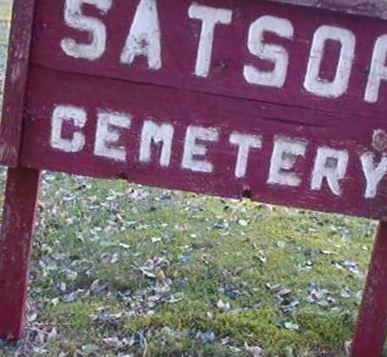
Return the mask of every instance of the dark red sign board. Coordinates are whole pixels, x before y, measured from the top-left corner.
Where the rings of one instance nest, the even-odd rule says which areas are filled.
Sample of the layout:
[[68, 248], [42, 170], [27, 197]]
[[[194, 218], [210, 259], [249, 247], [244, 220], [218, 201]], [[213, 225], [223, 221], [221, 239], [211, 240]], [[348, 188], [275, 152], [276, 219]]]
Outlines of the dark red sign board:
[[[30, 196], [27, 204], [20, 206], [26, 199], [20, 192], [37, 192], [40, 170], [50, 170], [102, 178], [119, 179], [149, 185], [234, 198], [248, 197], [256, 201], [366, 217], [381, 220], [387, 219], [387, 40], [387, 6], [382, 1], [352, 2], [340, 0], [323, 3], [306, 1], [209, 0], [194, 2], [190, 0], [57, 0], [15, 1], [2, 124], [0, 134], [0, 163], [11, 167], [7, 193], [3, 229], [3, 249], [22, 254], [8, 236], [24, 236], [29, 243], [36, 193]], [[380, 351], [384, 338], [387, 307], [383, 297], [387, 292], [385, 267], [381, 269], [379, 256], [387, 244], [384, 237], [376, 248], [367, 291], [378, 290], [366, 296], [352, 355]], [[16, 325], [6, 319], [0, 320], [0, 336], [5, 336], [5, 331], [18, 338], [21, 322]], [[0, 252], [0, 287], [11, 283], [7, 275], [7, 255]], [[19, 281], [23, 281], [27, 264], [21, 264]], [[23, 288], [13, 288], [23, 301], [25, 295]], [[15, 216], [25, 223], [15, 230]], [[372, 347], [368, 329], [371, 323], [373, 327]], [[387, 235], [382, 224], [379, 237]], [[368, 305], [379, 308], [371, 313]], [[373, 279], [383, 273], [385, 279]]]

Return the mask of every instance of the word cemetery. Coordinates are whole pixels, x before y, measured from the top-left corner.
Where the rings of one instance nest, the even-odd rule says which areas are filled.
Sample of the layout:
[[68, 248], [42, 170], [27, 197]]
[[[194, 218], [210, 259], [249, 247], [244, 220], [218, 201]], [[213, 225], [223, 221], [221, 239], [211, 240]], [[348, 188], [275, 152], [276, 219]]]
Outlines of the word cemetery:
[[353, 356], [379, 356], [383, 346], [387, 323], [387, 119], [387, 3], [383, 0], [358, 0], [354, 6], [346, 0], [57, 0], [14, 0], [13, 14], [0, 136], [0, 163], [9, 167], [0, 244], [0, 339], [15, 340], [20, 338], [23, 327], [29, 257], [41, 171], [48, 170], [104, 179], [124, 179], [133, 183], [239, 199], [248, 198], [254, 201], [376, 219], [381, 221], [351, 352]]
[[[271, 155], [263, 159], [270, 162], [267, 184], [297, 187], [301, 185], [303, 176], [310, 181], [310, 190], [321, 191], [325, 180], [333, 195], [340, 197], [342, 193], [341, 181], [346, 177], [350, 159], [348, 150], [339, 150], [325, 146], [317, 148], [316, 156], [313, 160], [313, 169], [311, 173], [305, 174], [292, 171], [297, 164], [297, 160], [306, 157], [309, 144], [307, 140], [275, 136], [273, 142], [263, 142], [262, 136], [233, 132], [228, 135], [215, 128], [211, 128], [196, 126], [188, 126], [183, 137], [174, 138], [175, 127], [168, 123], [158, 123], [151, 120], [144, 120], [139, 133], [132, 134], [140, 138], [135, 157], [129, 158], [127, 154], [127, 146], [121, 145], [127, 131], [131, 130], [133, 117], [129, 114], [117, 113], [112, 110], [98, 110], [96, 122], [96, 133], [90, 142], [94, 142], [93, 154], [100, 158], [132, 165], [136, 162], [145, 165], [149, 164], [153, 159], [153, 147], [158, 145], [160, 154], [158, 158], [154, 158], [163, 169], [171, 167], [172, 150], [176, 146], [174, 141], [183, 142], [182, 152], [176, 156], [181, 157], [180, 169], [205, 174], [212, 174], [217, 170], [216, 163], [210, 162], [206, 156], [213, 156], [208, 151], [210, 145], [213, 150], [230, 151], [230, 159], [234, 150], [234, 178], [241, 179], [246, 178], [250, 154], [263, 148], [263, 145], [274, 148]], [[86, 144], [86, 136], [82, 130], [87, 125], [88, 119], [86, 111], [82, 108], [65, 105], [59, 105], [54, 108], [51, 126], [51, 149], [72, 155], [83, 151]], [[374, 199], [377, 195], [379, 186], [387, 171], [387, 157], [377, 163], [372, 152], [365, 152], [354, 159], [360, 161], [362, 172], [357, 174], [365, 180], [361, 183], [365, 189], [363, 196], [368, 199]], [[261, 164], [250, 168], [255, 171], [268, 165]], [[220, 142], [220, 138], [228, 136], [228, 144]], [[375, 141], [384, 133], [374, 132]], [[72, 123], [73, 129], [67, 129]]]

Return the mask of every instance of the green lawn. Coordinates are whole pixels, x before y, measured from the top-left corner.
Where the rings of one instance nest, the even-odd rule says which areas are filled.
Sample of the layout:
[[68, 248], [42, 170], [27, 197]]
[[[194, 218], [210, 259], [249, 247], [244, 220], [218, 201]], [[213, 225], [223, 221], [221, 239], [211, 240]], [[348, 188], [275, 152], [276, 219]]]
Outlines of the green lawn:
[[[370, 221], [234, 201], [210, 198], [131, 185], [124, 182], [110, 182], [46, 173], [39, 208], [39, 222], [34, 242], [28, 322], [25, 339], [16, 347], [4, 348], [0, 355], [97, 356], [259, 356], [259, 347], [269, 356], [344, 356], [354, 327], [371, 248], [375, 224]], [[6, 28], [2, 20], [0, 47], [0, 67], [4, 64]], [[0, 11], [0, 17], [7, 18], [6, 11]], [[1, 172], [1, 189], [5, 179]]]
[[0, 66], [1, 76], [0, 74], [1, 84], [3, 81], [5, 69], [6, 57], [8, 38], [8, 31], [10, 15], [10, 9], [9, 7], [4, 5], [5, 4], [0, 1]]
[[46, 350], [49, 356], [57, 356], [62, 352], [70, 356], [81, 350], [86, 354], [108, 355], [125, 354], [160, 356], [200, 355], [205, 356], [249, 356], [245, 346], [261, 346], [269, 355], [297, 356], [344, 355], [346, 341], [351, 340], [375, 225], [368, 221], [253, 204], [249, 202], [228, 201], [129, 185], [124, 182], [107, 182], [60, 175], [46, 174], [39, 208], [40, 218], [35, 242], [32, 272], [30, 319], [26, 347]]

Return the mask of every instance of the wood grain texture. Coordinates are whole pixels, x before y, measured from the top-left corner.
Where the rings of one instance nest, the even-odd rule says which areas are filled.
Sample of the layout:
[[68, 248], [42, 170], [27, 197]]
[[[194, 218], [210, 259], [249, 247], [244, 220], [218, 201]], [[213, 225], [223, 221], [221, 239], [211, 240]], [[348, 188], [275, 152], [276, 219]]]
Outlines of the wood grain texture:
[[387, 0], [269, 0], [271, 1], [281, 3], [286, 3], [296, 5], [300, 5], [304, 6], [343, 12], [347, 13], [363, 15], [378, 18], [387, 19]]
[[40, 176], [39, 171], [22, 168], [9, 169], [8, 174], [0, 241], [0, 340], [9, 341], [17, 341], [21, 336], [24, 325], [25, 304], [27, 293], [29, 259], [35, 219], [35, 211], [39, 187]]
[[376, 356], [382, 356], [382, 352], [387, 330], [387, 260], [387, 222], [381, 222], [379, 228], [377, 235], [369, 271], [365, 290], [357, 324], [355, 335], [353, 342], [351, 357]]
[[0, 163], [4, 165], [14, 167], [18, 164], [21, 141], [25, 93], [28, 77], [30, 46], [32, 34], [34, 7], [35, 0], [14, 0], [12, 21], [9, 44], [7, 69], [5, 83], [1, 126], [0, 131]]

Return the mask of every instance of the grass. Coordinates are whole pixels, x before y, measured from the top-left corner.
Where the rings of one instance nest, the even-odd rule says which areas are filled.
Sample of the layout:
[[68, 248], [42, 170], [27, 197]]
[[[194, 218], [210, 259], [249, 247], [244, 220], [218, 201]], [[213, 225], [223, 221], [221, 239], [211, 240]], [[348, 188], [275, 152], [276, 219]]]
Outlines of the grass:
[[[359, 305], [360, 293], [371, 247], [374, 224], [370, 221], [274, 207], [246, 202], [229, 201], [130, 185], [124, 182], [107, 182], [46, 173], [40, 208], [40, 219], [35, 241], [31, 289], [32, 313], [36, 315], [29, 328], [37, 326], [44, 331], [55, 327], [58, 335], [43, 344], [49, 355], [55, 356], [62, 352], [70, 356], [83, 348], [98, 349], [98, 355], [114, 355], [120, 352], [141, 355], [146, 351], [151, 356], [191, 355], [214, 356], [249, 356], [244, 346], [260, 346], [269, 355], [297, 356], [344, 355], [346, 342], [350, 340]], [[286, 302], [281, 300], [281, 289], [289, 289]], [[318, 296], [315, 302], [309, 300], [313, 289]]]
[[3, 78], [5, 70], [6, 59], [6, 55], [8, 43], [8, 34], [10, 15], [11, 17], [10, 11], [10, 7], [5, 5], [5, 4], [0, 1], [0, 64], [1, 78]]
[[[10, 0], [0, 0], [0, 21], [3, 22], [9, 22], [9, 21], [11, 17], [11, 5], [10, 5], [12, 1]], [[3, 35], [2, 37], [4, 37]]]
[[[366, 220], [256, 204], [246, 201], [239, 202], [131, 185], [121, 181], [109, 182], [57, 174], [45, 173], [39, 208], [39, 221], [35, 237], [31, 271], [30, 305], [25, 339], [16, 347], [4, 347], [1, 356], [17, 354], [54, 356], [91, 355], [112, 356], [120, 355], [149, 356], [250, 356], [249, 347], [258, 346], [269, 356], [343, 356], [354, 327], [371, 248], [375, 224]], [[7, 22], [2, 21], [0, 44], [0, 66], [4, 66]], [[9, 11], [0, 10], [0, 19], [9, 19]], [[3, 171], [1, 186], [5, 180]]]

